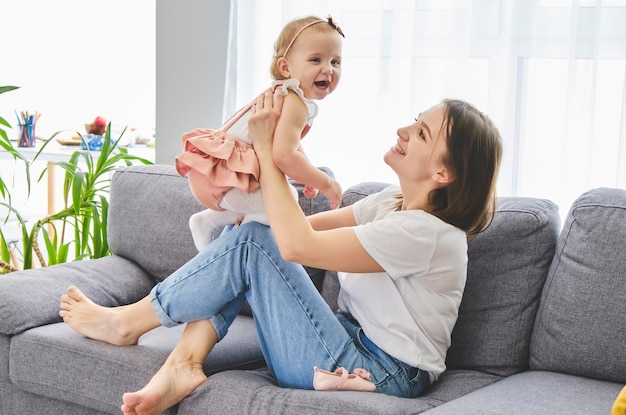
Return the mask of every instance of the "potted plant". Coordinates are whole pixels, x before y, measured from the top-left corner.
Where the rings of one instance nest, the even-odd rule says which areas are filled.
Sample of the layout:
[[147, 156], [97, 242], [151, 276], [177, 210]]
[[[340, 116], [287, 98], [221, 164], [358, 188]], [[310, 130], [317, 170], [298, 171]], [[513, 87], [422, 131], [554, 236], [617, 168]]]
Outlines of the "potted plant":
[[[47, 215], [37, 221], [26, 221], [21, 213], [12, 203], [11, 186], [0, 177], [0, 194], [3, 200], [0, 204], [7, 212], [5, 217], [0, 219], [1, 223], [16, 222], [22, 235], [19, 244], [22, 253], [21, 266], [17, 266], [15, 257], [11, 257], [12, 252], [0, 227], [0, 274], [22, 269], [29, 269], [38, 266], [46, 266], [70, 261], [103, 257], [110, 254], [107, 240], [108, 196], [110, 185], [110, 173], [121, 165], [130, 165], [134, 163], [151, 164], [151, 161], [129, 154], [126, 148], [117, 147], [125, 131], [115, 140], [111, 140], [111, 126], [109, 122], [104, 135], [104, 140], [101, 151], [76, 150], [67, 161], [61, 161], [52, 163], [64, 170], [63, 189], [63, 207], [57, 212]], [[12, 154], [15, 160], [24, 167], [28, 198], [30, 194], [33, 164], [42, 152], [58, 133], [45, 140], [32, 160], [28, 160], [12, 144], [2, 126], [10, 127], [9, 123], [0, 116], [0, 146], [3, 150]], [[12, 86], [0, 86], [0, 94], [16, 89]], [[36, 176], [39, 182], [44, 176], [45, 170]]]

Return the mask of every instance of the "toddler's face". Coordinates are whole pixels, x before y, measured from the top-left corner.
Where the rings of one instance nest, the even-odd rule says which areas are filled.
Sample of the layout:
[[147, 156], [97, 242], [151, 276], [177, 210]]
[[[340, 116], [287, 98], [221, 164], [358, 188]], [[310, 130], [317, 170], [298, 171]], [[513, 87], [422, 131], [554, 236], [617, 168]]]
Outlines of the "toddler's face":
[[341, 76], [341, 65], [342, 39], [339, 33], [333, 30], [332, 32], [315, 30], [314, 26], [300, 33], [287, 56], [289, 76], [298, 79], [305, 96], [310, 99], [319, 100], [324, 98], [336, 89]]

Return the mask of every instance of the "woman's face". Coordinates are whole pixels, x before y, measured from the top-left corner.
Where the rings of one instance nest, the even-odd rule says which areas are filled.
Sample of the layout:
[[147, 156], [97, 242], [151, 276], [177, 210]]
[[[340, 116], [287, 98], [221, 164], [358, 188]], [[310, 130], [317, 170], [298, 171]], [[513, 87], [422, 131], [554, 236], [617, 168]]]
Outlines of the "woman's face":
[[445, 113], [445, 104], [439, 104], [423, 112], [417, 118], [415, 123], [397, 130], [398, 137], [396, 144], [384, 155], [384, 160], [397, 174], [401, 183], [406, 180], [407, 183], [422, 184], [420, 183], [432, 184], [434, 189], [447, 183], [447, 170], [443, 162], [444, 157], [447, 153], [446, 136], [446, 131], [444, 127]]

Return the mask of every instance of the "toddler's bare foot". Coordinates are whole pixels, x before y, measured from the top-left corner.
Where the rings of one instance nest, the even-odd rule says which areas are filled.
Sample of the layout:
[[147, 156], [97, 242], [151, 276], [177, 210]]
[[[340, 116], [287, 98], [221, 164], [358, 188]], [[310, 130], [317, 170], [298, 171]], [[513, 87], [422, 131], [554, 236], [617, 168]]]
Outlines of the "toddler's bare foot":
[[168, 359], [145, 387], [138, 391], [124, 394], [121, 409], [124, 414], [139, 415], [146, 415], [159, 414], [178, 403], [188, 396], [200, 385], [204, 382], [207, 378], [202, 369], [202, 365], [188, 362], [176, 363]]
[[120, 311], [125, 307], [118, 307], [112, 308], [100, 306], [93, 302], [76, 287], [70, 286], [65, 294], [61, 297], [60, 310], [59, 315], [63, 318], [64, 322], [76, 331], [86, 337], [116, 345], [131, 345], [137, 343], [138, 337], [126, 332], [119, 319]]

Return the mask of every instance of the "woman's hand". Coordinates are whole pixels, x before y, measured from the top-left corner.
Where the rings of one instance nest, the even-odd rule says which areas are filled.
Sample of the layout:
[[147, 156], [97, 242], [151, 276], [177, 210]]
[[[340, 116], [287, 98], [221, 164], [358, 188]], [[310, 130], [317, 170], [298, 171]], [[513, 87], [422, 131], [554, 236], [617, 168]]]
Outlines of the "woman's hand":
[[275, 92], [270, 88], [257, 98], [251, 109], [251, 114], [248, 121], [249, 135], [258, 158], [267, 154], [271, 158], [274, 133], [281, 113], [284, 97], [282, 90], [278, 87]]

